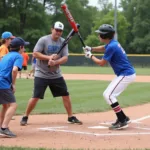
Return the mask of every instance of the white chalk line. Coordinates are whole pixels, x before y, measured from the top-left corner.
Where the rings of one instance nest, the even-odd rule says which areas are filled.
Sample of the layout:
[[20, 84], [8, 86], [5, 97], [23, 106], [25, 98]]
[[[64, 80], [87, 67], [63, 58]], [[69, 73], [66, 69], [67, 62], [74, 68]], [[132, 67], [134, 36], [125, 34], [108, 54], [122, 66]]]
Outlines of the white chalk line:
[[[57, 129], [68, 128], [68, 126], [56, 126], [52, 127], [44, 127], [47, 129]], [[44, 129], [44, 128], [43, 127], [43, 129]]]
[[131, 121], [133, 122], [137, 122], [145, 120], [149, 118], [150, 118], [150, 115], [146, 116], [145, 116], [141, 118], [134, 120]]
[[122, 136], [137, 135], [150, 135], [150, 132], [143, 132], [133, 133], [135, 132], [129, 133], [120, 133], [122, 132], [116, 133], [101, 133], [103, 134], [98, 133], [84, 132], [79, 131], [65, 130], [55, 129], [51, 127], [49, 128], [50, 127], [46, 128], [38, 128], [39, 130], [48, 131], [62, 132], [69, 133], [80, 134], [85, 135], [100, 136]]
[[108, 129], [108, 127], [104, 126], [94, 126], [90, 127], [87, 128], [91, 129]]
[[145, 128], [139, 127], [135, 127], [133, 128], [145, 130], [150, 130], [150, 128]]
[[[98, 124], [103, 125], [110, 125], [115, 122], [103, 122]], [[141, 124], [141, 122], [137, 122], [133, 120], [131, 120], [131, 123]]]
[[[69, 128], [66, 126], [57, 126], [59, 127], [55, 126], [57, 127], [52, 127], [38, 128], [39, 130], [48, 131], [64, 132], [68, 133], [81, 134], [86, 135], [101, 136], [124, 136], [128, 135], [126, 136], [133, 135], [150, 135], [150, 132], [140, 132], [134, 133], [136, 132], [128, 133], [105, 133], [101, 134], [99, 133], [83, 132], [79, 131], [65, 130], [62, 128]], [[146, 116], [145, 116], [141, 118], [136, 119], [131, 121], [131, 123], [142, 123], [138, 121], [142, 121], [146, 119], [150, 118], [150, 115]], [[93, 127], [89, 127], [87, 128], [96, 129], [108, 129], [108, 127], [104, 126], [91, 126]], [[150, 128], [134, 127], [133, 128], [146, 130], [150, 130]], [[103, 122], [105, 123], [101, 123], [99, 124], [105, 125], [109, 125], [113, 122]]]
[[[145, 120], [149, 118], [150, 118], [150, 115], [146, 116], [144, 116], [144, 117], [133, 120], [131, 120], [131, 123], [141, 124], [143, 122], [139, 122]], [[110, 125], [114, 122], [103, 122], [101, 123], [98, 124], [105, 125]]]

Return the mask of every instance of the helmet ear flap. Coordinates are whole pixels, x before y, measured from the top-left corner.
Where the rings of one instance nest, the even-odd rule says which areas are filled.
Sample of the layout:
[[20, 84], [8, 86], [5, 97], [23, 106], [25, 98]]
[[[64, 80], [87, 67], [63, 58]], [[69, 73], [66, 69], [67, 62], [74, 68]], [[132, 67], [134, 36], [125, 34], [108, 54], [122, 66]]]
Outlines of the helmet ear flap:
[[100, 34], [100, 36], [102, 39], [106, 39], [106, 34]]
[[109, 32], [111, 33], [101, 34], [100, 33], [100, 37], [103, 39], [112, 39], [113, 38], [115, 33], [113, 32]]

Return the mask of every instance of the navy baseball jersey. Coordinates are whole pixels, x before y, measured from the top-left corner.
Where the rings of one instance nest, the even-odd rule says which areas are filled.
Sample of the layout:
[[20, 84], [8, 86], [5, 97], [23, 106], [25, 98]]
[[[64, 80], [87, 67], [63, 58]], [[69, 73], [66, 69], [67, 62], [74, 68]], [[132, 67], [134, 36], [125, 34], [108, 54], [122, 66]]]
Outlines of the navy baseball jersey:
[[105, 45], [105, 52], [103, 58], [103, 59], [109, 62], [114, 71], [117, 76], [121, 76], [120, 75], [126, 76], [131, 75], [135, 73], [135, 71], [133, 67], [130, 63], [124, 50], [118, 41], [117, 41], [113, 39], [112, 39], [109, 44]]

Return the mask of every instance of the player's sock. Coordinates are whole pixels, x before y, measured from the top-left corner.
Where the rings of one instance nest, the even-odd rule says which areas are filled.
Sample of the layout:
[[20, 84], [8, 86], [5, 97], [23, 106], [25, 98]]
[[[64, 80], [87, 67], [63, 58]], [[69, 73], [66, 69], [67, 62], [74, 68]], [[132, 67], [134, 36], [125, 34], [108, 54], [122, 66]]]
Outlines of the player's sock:
[[120, 122], [124, 122], [124, 121], [126, 117], [126, 116], [122, 110], [118, 102], [115, 103], [111, 105], [111, 106], [114, 111], [115, 112], [117, 117]]
[[2, 128], [0, 129], [5, 130], [7, 128]]

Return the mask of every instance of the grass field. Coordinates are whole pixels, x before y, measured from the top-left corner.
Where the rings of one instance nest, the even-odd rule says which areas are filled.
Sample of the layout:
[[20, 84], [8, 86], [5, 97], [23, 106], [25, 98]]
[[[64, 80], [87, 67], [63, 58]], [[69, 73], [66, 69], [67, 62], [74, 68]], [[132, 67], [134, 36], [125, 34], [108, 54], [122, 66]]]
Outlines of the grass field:
[[[109, 105], [106, 102], [103, 97], [103, 93], [106, 88], [110, 82], [106, 81], [84, 81], [78, 80], [74, 81], [68, 80], [67, 83], [70, 94], [72, 99], [73, 111], [74, 113], [78, 113], [97, 112], [106, 111], [111, 109]], [[120, 105], [123, 107], [125, 107], [137, 105], [150, 102], [150, 93], [149, 91], [150, 87], [150, 83], [133, 83], [127, 88], [125, 92], [124, 92], [118, 97]], [[32, 94], [33, 84], [33, 80], [29, 79], [19, 79], [18, 78], [16, 87], [17, 89], [15, 96], [16, 94], [17, 104], [18, 102], [17, 114], [23, 114], [27, 105], [28, 101]], [[57, 114], [58, 113], [66, 113], [64, 108], [62, 102], [61, 98], [53, 98], [51, 94], [48, 89], [47, 89], [44, 100], [40, 100], [37, 106], [32, 113], [32, 114], [53, 113]], [[66, 73], [91, 74], [113, 74], [112, 68], [108, 67], [103, 67], [105, 68], [97, 67], [70, 67], [62, 66], [62, 71], [64, 74]], [[14, 147], [1, 147], [0, 145], [0, 150], [47, 150], [42, 148], [37, 149]], [[136, 68], [137, 75], [150, 75], [150, 69], [148, 68]], [[53, 150], [51, 149], [46, 149], [49, 150]]]
[[[61, 66], [61, 70], [63, 74], [114, 74], [114, 73], [111, 67], [107, 67], [93, 66]], [[150, 68], [144, 68], [136, 67], [135, 70], [137, 75], [150, 75]], [[28, 67], [28, 70], [32, 69], [31, 68], [30, 64]]]
[[[82, 80], [73, 81], [69, 80], [71, 81], [67, 81], [68, 88], [72, 99], [73, 109], [75, 113], [90, 112], [99, 112], [109, 110], [110, 108], [105, 101], [103, 97], [103, 92], [109, 83], [110, 82], [100, 81], [80, 81]], [[120, 96], [119, 97], [119, 101], [121, 105], [121, 106], [125, 107], [129, 106], [138, 105], [138, 104], [150, 102], [150, 94], [148, 89], [150, 89], [150, 83], [134, 83], [129, 86], [125, 92]], [[33, 84], [33, 80], [29, 79], [30, 80], [24, 79], [18, 79], [17, 84], [17, 89], [16, 96], [18, 105], [17, 114], [22, 114], [25, 110], [28, 100], [31, 97], [32, 93]], [[65, 113], [61, 98], [53, 98], [51, 94], [48, 89], [47, 89], [44, 100], [40, 100], [36, 108], [33, 113]]]
[[[87, 67], [83, 66], [75, 66], [77, 67], [69, 66], [63, 66], [61, 67], [62, 73], [75, 74], [114, 74], [114, 73], [111, 67], [103, 67], [97, 66], [98, 67], [93, 67], [85, 66]], [[137, 75], [150, 75], [150, 68], [142, 68], [136, 67], [135, 70]]]
[[[106, 103], [103, 97], [103, 93], [106, 88], [110, 82], [106, 81], [84, 81], [78, 80], [74, 81], [68, 80], [67, 83], [70, 94], [72, 99], [73, 109], [75, 113], [90, 112], [96, 112], [105, 111], [110, 109], [109, 105]], [[146, 89], [150, 89], [150, 83], [134, 83], [128, 87], [126, 91], [121, 94], [118, 99], [119, 99], [120, 105], [124, 107], [136, 105], [143, 103], [145, 103], [150, 102], [149, 98], [150, 96], [149, 90], [144, 90]], [[28, 101], [32, 94], [33, 84], [33, 80], [29, 79], [30, 80], [24, 79], [18, 79], [17, 82], [17, 89], [16, 96], [18, 105], [17, 114], [22, 114], [25, 110]], [[40, 100], [36, 108], [37, 109], [34, 109], [33, 113], [65, 113], [61, 98], [53, 98], [51, 94], [48, 89], [47, 89], [44, 100]], [[105, 68], [97, 67], [70, 67], [62, 66], [61, 68], [63, 73], [83, 73], [87, 74], [89, 73], [98, 74], [96, 73], [103, 74], [113, 74], [112, 68], [108, 67], [103, 67]], [[148, 68], [136, 68], [137, 75], [147, 75], [150, 73], [150, 69]]]

